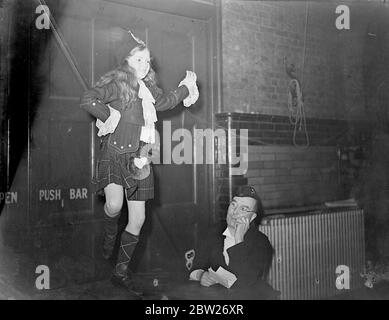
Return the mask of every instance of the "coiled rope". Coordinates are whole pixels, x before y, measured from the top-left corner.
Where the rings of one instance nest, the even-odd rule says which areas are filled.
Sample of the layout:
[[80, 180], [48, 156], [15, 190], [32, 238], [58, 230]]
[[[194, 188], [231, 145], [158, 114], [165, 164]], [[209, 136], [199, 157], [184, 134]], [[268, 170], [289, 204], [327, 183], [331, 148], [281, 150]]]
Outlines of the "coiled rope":
[[[288, 100], [289, 118], [290, 122], [294, 125], [293, 136], [293, 144], [297, 147], [309, 147], [309, 136], [306, 125], [306, 119], [303, 100], [301, 88], [298, 79], [293, 79], [289, 82], [288, 89]], [[306, 140], [306, 145], [300, 145], [296, 142], [296, 138], [297, 130], [302, 131], [303, 129], [305, 134]]]
[[[306, 119], [302, 92], [300, 84], [297, 79], [292, 79], [289, 83], [287, 88], [288, 100], [289, 117], [290, 121], [294, 126], [293, 137], [293, 144], [297, 147], [309, 147], [309, 136], [306, 125]], [[306, 55], [307, 26], [308, 22], [309, 2], [306, 2], [305, 29], [304, 27], [304, 45], [302, 67], [302, 84], [304, 80], [305, 59]], [[297, 130], [304, 130], [306, 141], [305, 145], [301, 145], [297, 144], [296, 140], [296, 136]]]

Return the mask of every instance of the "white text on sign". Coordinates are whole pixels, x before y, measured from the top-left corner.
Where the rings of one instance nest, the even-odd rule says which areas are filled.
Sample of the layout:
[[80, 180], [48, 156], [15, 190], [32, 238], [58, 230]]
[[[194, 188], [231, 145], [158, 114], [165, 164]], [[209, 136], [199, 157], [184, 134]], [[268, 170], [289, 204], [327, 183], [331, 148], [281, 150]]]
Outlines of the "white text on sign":
[[82, 199], [87, 199], [88, 197], [88, 189], [86, 188], [70, 188], [69, 191], [69, 197], [71, 200]]
[[4, 201], [6, 205], [7, 204], [16, 204], [17, 202], [17, 192], [0, 192], [0, 203]]
[[[84, 187], [80, 188], [69, 188], [68, 191], [59, 189], [40, 189], [39, 192], [39, 201], [57, 201], [62, 200], [63, 193], [64, 194], [68, 194], [70, 200], [79, 200], [88, 199], [88, 188]], [[12, 195], [1, 195], [0, 193], [0, 201], [2, 196], [4, 198], [9, 202], [12, 201], [16, 201], [16, 196]]]
[[43, 189], [39, 190], [39, 201], [52, 201], [61, 200], [61, 189]]

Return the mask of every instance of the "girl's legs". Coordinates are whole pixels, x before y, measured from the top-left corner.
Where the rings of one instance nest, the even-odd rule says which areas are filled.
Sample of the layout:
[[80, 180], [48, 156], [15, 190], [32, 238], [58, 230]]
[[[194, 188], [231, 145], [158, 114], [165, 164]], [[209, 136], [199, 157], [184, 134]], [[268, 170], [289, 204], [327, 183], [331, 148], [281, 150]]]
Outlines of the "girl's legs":
[[131, 276], [128, 269], [128, 266], [131, 260], [134, 251], [138, 242], [140, 232], [142, 227], [145, 220], [145, 201], [138, 201], [131, 200], [127, 201], [128, 209], [128, 223], [121, 237], [121, 242], [116, 265], [115, 268], [115, 276], [124, 284]]
[[111, 257], [115, 242], [118, 230], [118, 222], [123, 202], [123, 186], [112, 183], [104, 188], [106, 200], [104, 207], [105, 216], [104, 231], [103, 256], [105, 259], [109, 259]]

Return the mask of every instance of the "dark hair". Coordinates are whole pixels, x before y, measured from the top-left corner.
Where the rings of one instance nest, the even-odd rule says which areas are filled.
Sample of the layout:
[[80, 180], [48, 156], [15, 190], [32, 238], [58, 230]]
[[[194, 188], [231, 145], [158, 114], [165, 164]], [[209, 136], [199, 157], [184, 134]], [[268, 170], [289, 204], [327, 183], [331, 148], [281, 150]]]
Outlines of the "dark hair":
[[[124, 109], [130, 102], [134, 101], [137, 97], [137, 89], [138, 83], [135, 74], [134, 70], [129, 66], [127, 61], [123, 59], [118, 67], [108, 72], [100, 78], [96, 85], [97, 87], [101, 87], [111, 82], [115, 82], [117, 86], [120, 90], [120, 96], [122, 103]], [[150, 66], [150, 69], [144, 80], [146, 82], [153, 86], [156, 86], [156, 76], [154, 71]], [[128, 56], [132, 56], [135, 52], [140, 51], [147, 49], [147, 47], [141, 45], [132, 49]]]

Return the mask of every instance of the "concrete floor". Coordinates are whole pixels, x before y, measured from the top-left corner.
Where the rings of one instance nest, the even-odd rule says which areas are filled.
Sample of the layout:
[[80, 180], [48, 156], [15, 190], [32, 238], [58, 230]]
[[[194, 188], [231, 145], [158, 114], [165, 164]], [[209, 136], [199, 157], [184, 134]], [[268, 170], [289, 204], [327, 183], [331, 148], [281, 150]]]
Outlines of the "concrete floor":
[[[228, 299], [227, 293], [227, 289], [218, 286], [214, 286], [210, 288], [203, 288], [197, 282], [187, 281], [185, 275], [175, 275], [159, 272], [139, 275], [135, 275], [135, 280], [145, 288], [145, 294], [141, 298], [135, 294], [124, 289], [115, 287], [110, 281], [109, 277], [113, 266], [107, 265], [101, 279], [77, 284], [68, 283], [64, 286], [40, 291], [34, 288], [34, 290], [26, 290], [24, 286], [17, 283], [14, 279], [19, 279], [19, 269], [21, 268], [14, 258], [14, 255], [7, 257], [7, 251], [3, 248], [0, 252], [0, 300], [5, 300], [9, 299], [16, 300], [121, 300], [159, 300], [163, 299], [174, 300], [213, 300]], [[364, 287], [329, 298], [325, 300], [389, 300], [389, 281], [381, 281], [371, 289]]]
[[[212, 289], [199, 287], [198, 283], [188, 282], [176, 282], [172, 281], [168, 285], [164, 284], [159, 280], [162, 285], [154, 286], [153, 282], [158, 276], [149, 275], [143, 276], [146, 280], [143, 280], [146, 289], [143, 298], [124, 289], [116, 287], [107, 279], [55, 289], [38, 291], [28, 293], [16, 288], [12, 288], [3, 281], [0, 281], [0, 300], [14, 299], [29, 300], [220, 300], [220, 294], [225, 288]], [[375, 285], [372, 289], [365, 287], [322, 300], [389, 300], [389, 281], [384, 281]], [[164, 279], [163, 281], [171, 281]], [[222, 298], [225, 299], [223, 294]]]
[[[146, 278], [148, 282], [147, 289], [144, 296], [142, 298], [123, 289], [113, 286], [109, 279], [52, 290], [46, 290], [32, 296], [30, 298], [36, 300], [193, 300], [219, 300], [220, 298], [216, 291], [211, 292], [208, 288], [199, 288], [197, 283], [190, 282], [184, 284], [182, 283], [171, 284], [167, 290], [162, 286], [154, 287], [150, 282], [152, 275], [148, 275]], [[389, 281], [384, 281], [375, 285], [372, 289], [365, 287], [322, 300], [389, 300]], [[206, 295], [198, 296], [198, 290], [208, 290]], [[226, 290], [223, 287], [219, 290]]]
[[73, 286], [67, 288], [50, 290], [37, 294], [32, 298], [39, 300], [139, 300], [138, 296], [120, 288], [113, 286], [109, 280], [104, 280], [85, 284]]

